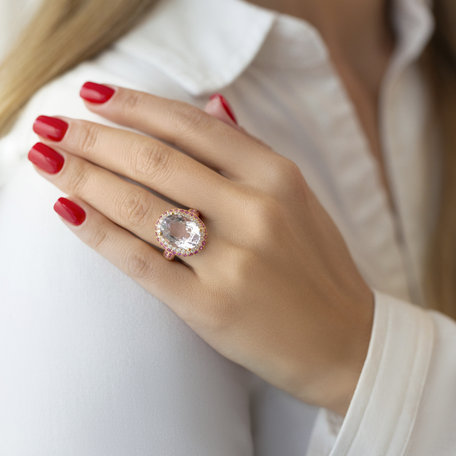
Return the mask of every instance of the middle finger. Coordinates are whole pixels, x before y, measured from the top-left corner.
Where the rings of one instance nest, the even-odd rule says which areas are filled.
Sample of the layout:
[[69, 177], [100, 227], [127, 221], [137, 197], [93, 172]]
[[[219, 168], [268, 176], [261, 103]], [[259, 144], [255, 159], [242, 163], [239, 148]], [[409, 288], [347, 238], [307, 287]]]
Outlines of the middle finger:
[[[109, 171], [91, 163], [82, 158], [53, 149], [42, 143], [36, 143], [30, 151], [28, 157], [36, 166], [38, 172], [65, 193], [79, 198], [117, 224], [149, 243], [161, 248], [155, 234], [155, 224], [161, 214], [175, 207], [140, 186], [125, 180]], [[47, 166], [43, 167], [43, 162], [51, 162], [60, 161], [61, 165], [51, 171]], [[209, 220], [205, 220], [206, 226]]]
[[38, 116], [33, 127], [35, 132], [48, 144], [57, 143], [60, 149], [86, 159], [91, 162], [125, 176], [147, 186], [165, 196], [188, 207], [193, 207], [209, 215], [214, 215], [221, 210], [220, 206], [230, 181], [225, 177], [187, 155], [153, 138], [140, 134], [83, 120], [57, 117]]

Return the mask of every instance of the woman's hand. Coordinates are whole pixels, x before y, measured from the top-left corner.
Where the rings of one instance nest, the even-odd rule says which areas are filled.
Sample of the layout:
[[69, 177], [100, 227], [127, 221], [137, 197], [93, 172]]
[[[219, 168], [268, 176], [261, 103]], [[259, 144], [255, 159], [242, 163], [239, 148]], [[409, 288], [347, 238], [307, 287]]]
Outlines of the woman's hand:
[[[344, 415], [348, 407], [368, 350], [374, 308], [372, 291], [362, 279], [337, 228], [308, 186], [297, 165], [230, 122], [230, 118], [220, 119], [186, 103], [126, 89], [87, 84], [83, 92], [88, 109], [119, 124], [139, 130], [142, 134], [76, 119], [38, 117], [33, 128], [42, 139], [28, 154], [40, 174], [71, 196], [71, 201], [60, 199], [55, 207], [75, 234], [165, 303], [206, 341], [224, 356], [254, 372], [270, 383], [311, 404], [323, 407]], [[163, 212], [174, 207], [196, 208], [208, 230], [208, 244], [199, 254], [168, 261], [163, 257], [155, 235], [154, 223]], [[215, 100], [207, 110], [213, 114], [217, 111]]]

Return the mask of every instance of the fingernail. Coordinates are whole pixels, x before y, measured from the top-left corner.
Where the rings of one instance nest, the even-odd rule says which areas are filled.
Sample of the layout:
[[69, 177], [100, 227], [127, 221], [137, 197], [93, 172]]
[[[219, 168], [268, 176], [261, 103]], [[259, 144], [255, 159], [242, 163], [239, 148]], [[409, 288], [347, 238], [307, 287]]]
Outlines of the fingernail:
[[80, 95], [83, 99], [92, 103], [99, 104], [105, 103], [107, 101], [111, 98], [115, 91], [115, 90], [108, 86], [92, 82], [85, 82], [80, 90]]
[[211, 95], [210, 100], [211, 100], [215, 98], [218, 98], [226, 112], [233, 121], [237, 124], [238, 124], [237, 120], [231, 107], [225, 97], [219, 93], [218, 93]]
[[49, 140], [58, 141], [62, 140], [66, 132], [68, 127], [68, 123], [58, 118], [40, 115], [35, 120], [33, 126], [33, 131], [40, 136], [44, 138]]
[[63, 218], [69, 222], [74, 225], [79, 225], [83, 223], [86, 217], [85, 211], [78, 205], [72, 201], [66, 198], [62, 197], [57, 200], [53, 207], [55, 211]]
[[64, 157], [59, 153], [50, 147], [42, 143], [38, 142], [32, 147], [28, 153], [28, 159], [39, 168], [47, 173], [54, 174], [60, 171], [64, 163]]

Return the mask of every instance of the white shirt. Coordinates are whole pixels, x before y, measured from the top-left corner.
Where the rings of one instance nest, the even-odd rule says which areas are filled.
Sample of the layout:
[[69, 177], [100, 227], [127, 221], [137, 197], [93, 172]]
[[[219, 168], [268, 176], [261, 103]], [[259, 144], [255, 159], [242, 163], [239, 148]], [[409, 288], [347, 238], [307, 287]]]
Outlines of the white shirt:
[[[163, 454], [321, 456], [449, 455], [456, 454], [456, 323], [438, 312], [424, 309], [422, 284], [424, 246], [435, 217], [439, 187], [439, 155], [427, 90], [416, 62], [435, 27], [428, 0], [394, 0], [394, 19], [400, 39], [382, 86], [380, 110], [382, 150], [398, 216], [391, 213], [376, 163], [351, 102], [329, 58], [328, 51], [318, 32], [306, 21], [252, 5], [242, 0], [163, 0], [143, 22], [96, 59], [80, 65], [41, 89], [25, 107], [11, 132], [0, 141], [0, 161], [3, 186], [0, 192], [0, 405], [0, 453], [13, 456]], [[118, 84], [181, 100], [203, 107], [212, 93], [220, 90], [232, 105], [242, 126], [299, 165], [304, 177], [339, 228], [360, 271], [375, 293], [374, 324], [369, 349], [356, 390], [345, 418], [301, 402], [276, 389], [218, 355], [161, 303], [73, 236], [52, 212], [52, 204], [61, 193], [36, 174], [24, 157], [36, 138], [30, 127], [37, 114], [61, 114], [109, 123], [86, 110], [78, 96], [79, 86], [86, 80]]]

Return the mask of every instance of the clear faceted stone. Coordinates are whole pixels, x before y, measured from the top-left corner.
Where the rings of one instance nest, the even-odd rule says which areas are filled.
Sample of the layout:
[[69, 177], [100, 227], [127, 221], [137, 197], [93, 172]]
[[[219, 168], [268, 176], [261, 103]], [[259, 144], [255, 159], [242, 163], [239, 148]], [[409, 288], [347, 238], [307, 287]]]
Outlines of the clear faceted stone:
[[183, 216], [178, 214], [172, 214], [165, 217], [160, 224], [160, 229], [164, 238], [170, 243], [172, 247], [176, 247], [182, 249], [194, 249], [200, 241], [201, 237], [201, 231], [197, 223], [192, 220], [187, 219]]

